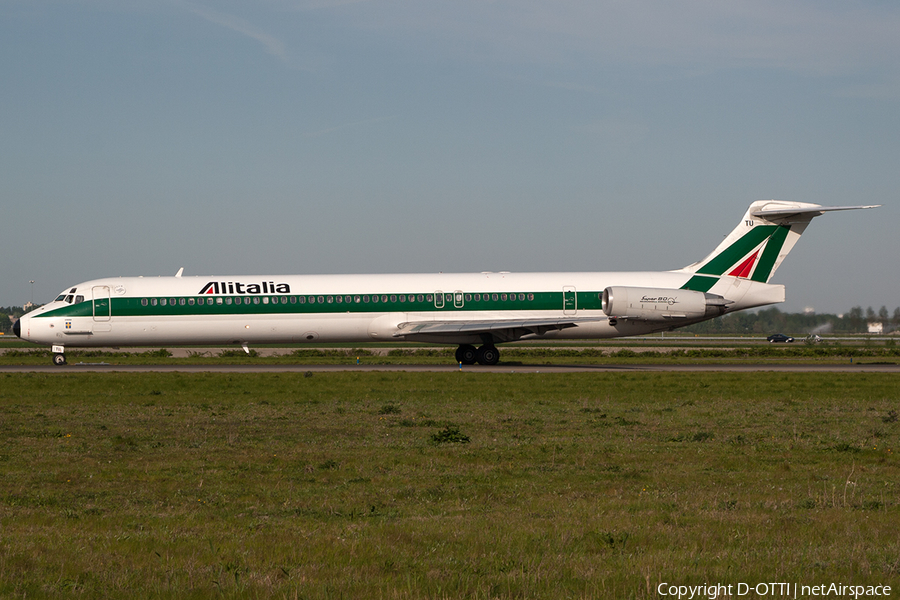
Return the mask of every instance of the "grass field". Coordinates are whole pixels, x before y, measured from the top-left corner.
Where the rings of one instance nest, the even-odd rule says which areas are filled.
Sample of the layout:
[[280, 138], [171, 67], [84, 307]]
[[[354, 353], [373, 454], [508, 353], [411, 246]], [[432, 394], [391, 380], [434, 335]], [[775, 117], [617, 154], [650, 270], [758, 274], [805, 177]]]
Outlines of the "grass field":
[[180, 374], [4, 374], [0, 384], [0, 598], [658, 598], [657, 585], [788, 581], [811, 585], [841, 583], [900, 587], [900, 388], [893, 374], [736, 374], [596, 373], [559, 375], [455, 373]]

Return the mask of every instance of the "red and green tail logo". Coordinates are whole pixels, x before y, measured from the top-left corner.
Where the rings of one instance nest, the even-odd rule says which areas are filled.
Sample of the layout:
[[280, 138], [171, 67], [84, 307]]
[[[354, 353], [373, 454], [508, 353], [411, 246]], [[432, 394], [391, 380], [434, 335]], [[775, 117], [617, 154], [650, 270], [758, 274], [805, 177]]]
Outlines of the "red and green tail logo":
[[720, 276], [724, 275], [743, 278], [765, 283], [769, 279], [788, 234], [791, 229], [789, 225], [760, 225], [753, 228], [736, 241], [701, 266], [696, 273], [681, 289], [685, 289], [705, 292], [711, 289]]

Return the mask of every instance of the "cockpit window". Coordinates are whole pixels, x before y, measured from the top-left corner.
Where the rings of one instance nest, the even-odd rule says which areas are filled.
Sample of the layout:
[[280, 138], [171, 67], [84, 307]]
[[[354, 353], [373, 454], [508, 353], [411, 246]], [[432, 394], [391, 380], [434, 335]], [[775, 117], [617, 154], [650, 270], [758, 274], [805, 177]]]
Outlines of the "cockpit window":
[[[68, 292], [64, 292], [59, 295], [54, 301], [58, 302], [63, 301], [67, 302], [71, 304], [73, 301], [74, 297], [77, 287], [72, 287]], [[82, 300], [76, 300], [79, 302], [83, 301], [83, 296], [79, 296]]]
[[82, 295], [76, 295], [75, 298], [75, 303], [82, 303], [84, 300], [84, 296]]

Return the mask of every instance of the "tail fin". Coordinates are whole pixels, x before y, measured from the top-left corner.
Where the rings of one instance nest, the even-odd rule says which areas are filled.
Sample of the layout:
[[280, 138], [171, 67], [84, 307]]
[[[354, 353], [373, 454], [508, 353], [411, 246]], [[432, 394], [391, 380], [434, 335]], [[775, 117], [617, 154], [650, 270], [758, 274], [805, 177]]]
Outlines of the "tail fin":
[[685, 287], [707, 292], [719, 276], [732, 276], [767, 283], [790, 251], [813, 218], [830, 211], [874, 208], [881, 205], [829, 207], [806, 203], [769, 200], [755, 202], [751, 204], [740, 223], [710, 255], [698, 262], [685, 267], [679, 271], [696, 274]]

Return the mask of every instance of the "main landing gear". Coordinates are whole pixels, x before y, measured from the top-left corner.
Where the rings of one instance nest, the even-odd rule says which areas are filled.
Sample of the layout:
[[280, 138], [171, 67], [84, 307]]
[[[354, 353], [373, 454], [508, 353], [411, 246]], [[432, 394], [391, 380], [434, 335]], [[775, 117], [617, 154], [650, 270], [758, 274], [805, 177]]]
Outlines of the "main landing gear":
[[494, 365], [498, 363], [500, 356], [499, 350], [492, 344], [485, 344], [478, 348], [468, 344], [463, 344], [458, 347], [455, 355], [457, 362], [467, 365], [471, 365], [477, 363], [488, 366]]

